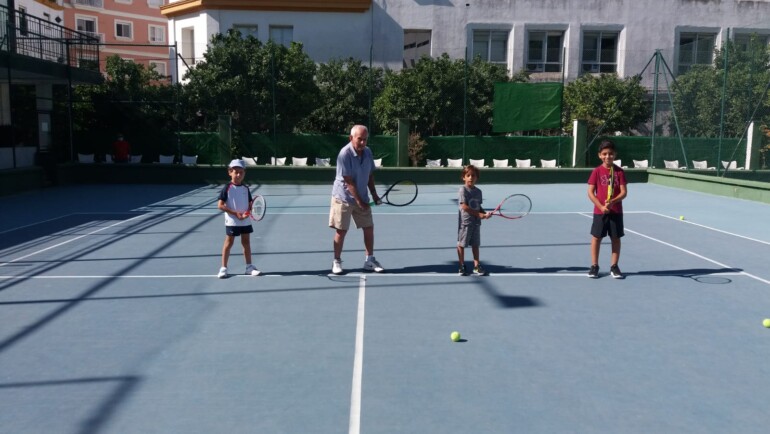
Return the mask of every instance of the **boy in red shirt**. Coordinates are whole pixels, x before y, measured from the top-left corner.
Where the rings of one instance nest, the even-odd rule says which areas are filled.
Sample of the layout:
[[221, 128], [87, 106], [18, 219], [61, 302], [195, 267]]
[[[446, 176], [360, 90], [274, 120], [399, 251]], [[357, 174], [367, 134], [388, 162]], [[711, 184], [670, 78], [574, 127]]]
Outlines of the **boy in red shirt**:
[[598, 156], [602, 163], [592, 171], [588, 181], [588, 197], [594, 205], [593, 220], [591, 231], [591, 256], [592, 264], [588, 273], [588, 277], [597, 279], [599, 270], [598, 262], [601, 242], [604, 237], [609, 235], [611, 240], [611, 262], [610, 273], [613, 278], [624, 278], [618, 266], [621, 244], [620, 238], [624, 236], [622, 201], [627, 195], [627, 184], [624, 172], [622, 168], [614, 164], [616, 154], [614, 143], [606, 139], [600, 144]]

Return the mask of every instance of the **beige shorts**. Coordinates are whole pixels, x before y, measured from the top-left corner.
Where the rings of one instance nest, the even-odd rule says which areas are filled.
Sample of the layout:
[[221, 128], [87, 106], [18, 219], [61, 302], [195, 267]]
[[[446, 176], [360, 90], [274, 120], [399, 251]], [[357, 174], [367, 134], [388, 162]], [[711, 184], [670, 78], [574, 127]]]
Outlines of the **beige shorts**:
[[348, 230], [350, 226], [351, 216], [357, 228], [367, 228], [373, 226], [372, 210], [369, 206], [365, 211], [353, 203], [352, 205], [333, 197], [332, 196], [331, 202], [329, 220], [329, 227], [340, 230]]

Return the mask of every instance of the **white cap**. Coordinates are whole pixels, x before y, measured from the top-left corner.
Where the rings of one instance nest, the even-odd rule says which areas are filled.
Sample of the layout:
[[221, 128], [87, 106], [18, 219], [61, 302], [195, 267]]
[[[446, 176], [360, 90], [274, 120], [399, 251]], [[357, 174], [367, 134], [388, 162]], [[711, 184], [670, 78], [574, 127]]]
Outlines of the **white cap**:
[[228, 167], [230, 168], [237, 167], [244, 168], [244, 164], [242, 160], [238, 159], [234, 159], [229, 163]]

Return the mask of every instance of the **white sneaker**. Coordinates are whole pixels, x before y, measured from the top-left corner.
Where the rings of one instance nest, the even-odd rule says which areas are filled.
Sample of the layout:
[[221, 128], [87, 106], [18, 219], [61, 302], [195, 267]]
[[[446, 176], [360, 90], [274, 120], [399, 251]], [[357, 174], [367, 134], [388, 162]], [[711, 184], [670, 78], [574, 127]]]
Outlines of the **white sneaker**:
[[379, 273], [381, 273], [385, 271], [384, 269], [377, 260], [373, 257], [372, 256], [371, 260], [366, 261], [364, 265], [364, 270], [367, 271], [373, 271]]
[[221, 267], [218, 272], [217, 277], [221, 279], [224, 278], [226, 278], [228, 274], [227, 269], [227, 267]]
[[246, 268], [245, 274], [248, 275], [254, 276], [258, 276], [262, 273], [252, 264], [248, 264]]
[[333, 261], [332, 272], [333, 274], [338, 275], [342, 274], [343, 270], [341, 264], [341, 260], [336, 259]]

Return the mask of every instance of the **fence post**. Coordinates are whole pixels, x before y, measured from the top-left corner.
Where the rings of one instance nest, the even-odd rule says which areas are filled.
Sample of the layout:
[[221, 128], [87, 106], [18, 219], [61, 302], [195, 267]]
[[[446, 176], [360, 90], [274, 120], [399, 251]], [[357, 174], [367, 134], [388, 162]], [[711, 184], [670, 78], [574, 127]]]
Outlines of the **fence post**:
[[744, 167], [748, 170], [753, 170], [760, 169], [760, 153], [763, 141], [761, 128], [756, 123], [756, 121], [752, 121], [749, 125], [747, 136], [746, 155], [745, 163]]
[[573, 139], [572, 162], [572, 167], [586, 167], [588, 159], [586, 144], [587, 146], [587, 123], [583, 120], [573, 120]]

